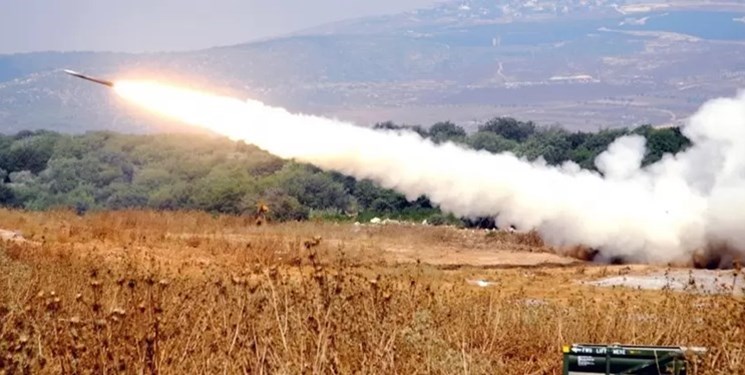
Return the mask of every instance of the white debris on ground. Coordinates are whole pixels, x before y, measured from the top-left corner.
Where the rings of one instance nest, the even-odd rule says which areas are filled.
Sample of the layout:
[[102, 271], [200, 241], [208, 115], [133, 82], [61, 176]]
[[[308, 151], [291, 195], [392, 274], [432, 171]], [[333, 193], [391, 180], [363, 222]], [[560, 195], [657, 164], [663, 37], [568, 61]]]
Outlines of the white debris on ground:
[[[416, 222], [403, 220], [399, 220], [386, 218], [382, 219], [378, 217], [374, 217], [367, 222], [354, 221], [353, 226], [386, 225], [417, 226], [434, 226], [426, 218], [420, 222]], [[519, 230], [513, 225], [502, 228], [458, 228], [457, 226], [450, 224], [443, 224], [439, 226], [468, 231], [472, 233], [489, 233], [496, 232], [519, 233], [527, 233], [528, 231]]]
[[481, 287], [487, 287], [492, 285], [496, 285], [498, 283], [480, 279], [468, 279], [465, 281], [469, 284], [474, 285]]
[[623, 287], [650, 290], [670, 290], [706, 294], [730, 294], [740, 296], [745, 295], [745, 277], [740, 273], [730, 270], [708, 270], [698, 269], [684, 270], [672, 270], [644, 275], [630, 275], [610, 277], [592, 281], [584, 281], [583, 284], [604, 287]]
[[0, 229], [0, 241], [4, 241], [25, 242], [26, 240], [25, 239], [20, 232], [2, 229]]
[[375, 217], [370, 220], [371, 225], [372, 224], [388, 225], [392, 224], [399, 225], [416, 225], [416, 223], [397, 220], [391, 219], [385, 218], [387, 219], [381, 219], [377, 217]]

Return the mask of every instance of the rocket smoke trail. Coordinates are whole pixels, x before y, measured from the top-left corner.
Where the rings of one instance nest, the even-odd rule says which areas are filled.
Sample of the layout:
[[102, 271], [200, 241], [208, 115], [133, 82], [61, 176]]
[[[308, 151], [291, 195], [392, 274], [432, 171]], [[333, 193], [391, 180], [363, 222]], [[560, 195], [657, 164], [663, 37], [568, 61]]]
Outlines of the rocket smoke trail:
[[681, 130], [693, 145], [677, 155], [666, 155], [659, 162], [642, 168], [641, 163], [645, 153], [645, 138], [636, 135], [620, 137], [594, 161], [601, 173], [584, 170], [571, 161], [557, 167], [521, 159], [510, 153], [495, 154], [466, 149], [451, 143], [437, 145], [411, 132], [374, 130], [327, 118], [295, 114], [251, 100], [244, 101], [142, 81], [116, 82], [115, 90], [123, 97], [154, 112], [194, 125], [205, 127], [232, 139], [254, 144], [280, 157], [311, 163], [323, 169], [333, 170], [362, 179], [366, 178], [403, 193], [410, 199], [425, 195], [443, 210], [462, 216], [497, 216], [498, 225], [513, 224], [524, 230], [535, 229], [548, 244], [559, 247], [581, 245], [599, 249], [604, 257], [622, 257], [629, 261], [659, 263], [687, 263], [696, 251], [727, 251], [730, 256], [745, 255], [745, 91], [732, 98], [721, 98], [706, 102]]

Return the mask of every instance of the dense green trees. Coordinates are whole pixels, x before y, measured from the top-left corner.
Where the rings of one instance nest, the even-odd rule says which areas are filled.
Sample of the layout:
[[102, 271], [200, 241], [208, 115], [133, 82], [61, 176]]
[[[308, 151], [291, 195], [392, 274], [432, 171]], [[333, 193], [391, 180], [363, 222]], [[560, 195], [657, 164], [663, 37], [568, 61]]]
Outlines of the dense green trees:
[[648, 125], [645, 125], [634, 130], [634, 133], [644, 136], [647, 140], [647, 145], [648, 151], [642, 163], [646, 165], [660, 160], [665, 153], [675, 153], [690, 146], [690, 141], [682, 135], [679, 128], [672, 128], [656, 129]]
[[[302, 220], [315, 217], [368, 219], [375, 216], [421, 220], [426, 219], [433, 223], [452, 222], [455, 218], [442, 214], [424, 195], [411, 202], [397, 192], [382, 188], [368, 180], [359, 180], [337, 173], [325, 172], [313, 166], [282, 160], [244, 142], [232, 142], [225, 138], [180, 134], [158, 135], [126, 135], [107, 132], [97, 132], [80, 135], [66, 135], [45, 131], [25, 131], [14, 135], [0, 136], [0, 205], [40, 210], [59, 206], [70, 207], [82, 212], [93, 209], [122, 209], [146, 207], [165, 210], [194, 209], [233, 214], [252, 213], [261, 203], [270, 206], [270, 217], [279, 220]], [[658, 160], [666, 153], [676, 153], [691, 144], [676, 128], [657, 129], [646, 125], [632, 130], [624, 129], [605, 130], [596, 133], [570, 132], [557, 127], [537, 127], [534, 123], [499, 117], [486, 122], [471, 134], [452, 122], [439, 122], [427, 129], [387, 122], [374, 125], [379, 130], [412, 131], [437, 143], [452, 142], [468, 148], [496, 153], [511, 152], [531, 160], [541, 157], [549, 164], [559, 164], [571, 160], [588, 169], [595, 169], [594, 158], [615, 139], [626, 134], [640, 134], [648, 139], [648, 153], [644, 160], [645, 165]], [[464, 220], [467, 225], [485, 225], [494, 222], [488, 219]]]
[[497, 117], [478, 127], [478, 132], [487, 132], [499, 135], [507, 139], [519, 142], [523, 142], [536, 132], [536, 125], [532, 122], [522, 122], [512, 118], [504, 117]]
[[448, 122], [440, 122], [436, 123], [430, 127], [428, 137], [437, 144], [449, 141], [461, 143], [466, 139], [466, 132], [462, 127], [458, 126], [451, 122], [447, 121]]
[[479, 131], [468, 138], [468, 144], [473, 148], [477, 150], [485, 150], [493, 153], [510, 152], [514, 152], [517, 148], [519, 144], [500, 135], [492, 132], [484, 131]]

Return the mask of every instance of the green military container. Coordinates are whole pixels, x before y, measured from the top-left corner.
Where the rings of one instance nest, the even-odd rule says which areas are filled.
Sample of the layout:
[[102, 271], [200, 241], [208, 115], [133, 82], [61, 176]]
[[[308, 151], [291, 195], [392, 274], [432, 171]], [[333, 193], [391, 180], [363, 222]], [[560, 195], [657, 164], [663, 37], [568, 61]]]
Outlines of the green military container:
[[684, 375], [688, 374], [688, 356], [692, 354], [699, 354], [706, 352], [704, 348], [669, 347], [663, 346], [607, 345], [585, 344], [565, 345], [562, 349], [564, 357], [563, 370], [563, 375], [614, 374], [628, 374], [653, 375], [667, 374]]

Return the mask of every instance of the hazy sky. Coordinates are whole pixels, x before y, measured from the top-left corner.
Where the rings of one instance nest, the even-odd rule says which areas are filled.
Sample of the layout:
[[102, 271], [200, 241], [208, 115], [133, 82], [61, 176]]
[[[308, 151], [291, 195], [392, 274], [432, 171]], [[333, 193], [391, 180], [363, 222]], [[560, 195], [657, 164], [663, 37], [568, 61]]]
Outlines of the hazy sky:
[[219, 45], [234, 44], [352, 17], [398, 12], [432, 4], [434, 0], [0, 0], [0, 53], [58, 50], [100, 50], [138, 52], [145, 51], [196, 49]]

